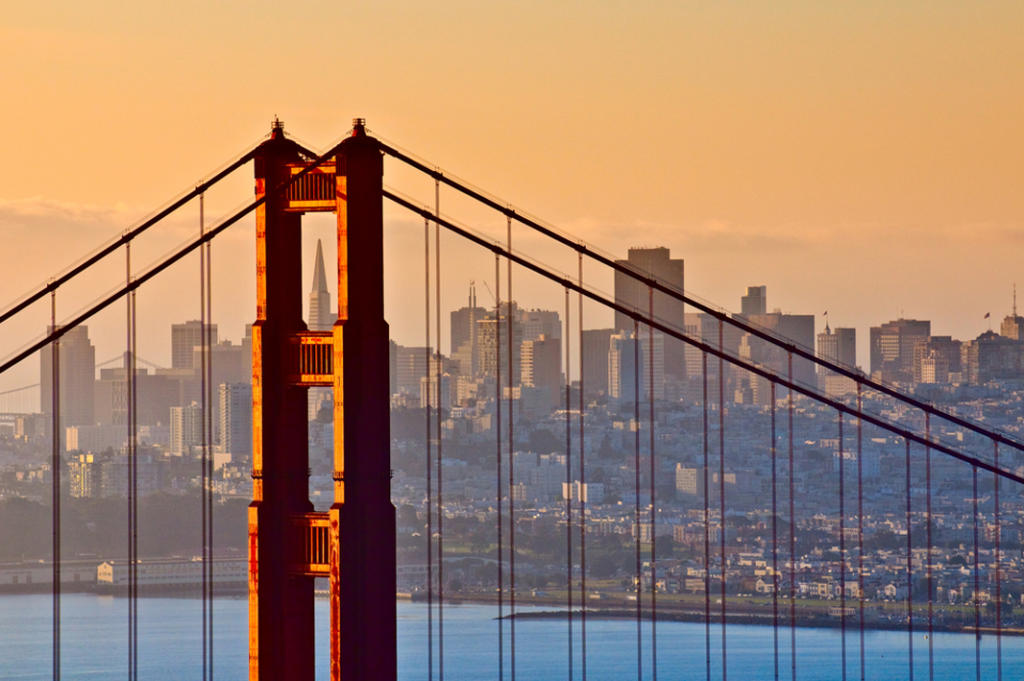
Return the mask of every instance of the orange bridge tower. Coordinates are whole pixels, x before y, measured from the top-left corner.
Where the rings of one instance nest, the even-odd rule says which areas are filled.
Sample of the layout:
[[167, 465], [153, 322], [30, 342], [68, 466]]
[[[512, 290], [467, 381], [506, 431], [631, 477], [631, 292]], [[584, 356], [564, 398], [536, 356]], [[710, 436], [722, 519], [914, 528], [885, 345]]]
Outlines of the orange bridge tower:
[[[249, 554], [249, 668], [251, 681], [314, 680], [314, 577], [330, 578], [330, 664], [332, 681], [394, 681], [396, 677], [395, 564], [395, 510], [390, 500], [388, 327], [383, 312], [382, 155], [378, 141], [366, 135], [364, 121], [356, 119], [352, 135], [340, 144], [337, 155], [315, 167], [307, 152], [284, 136], [282, 124], [275, 122], [270, 138], [255, 153], [255, 192], [266, 200], [257, 211], [257, 318], [253, 325], [253, 499], [248, 512]], [[338, 261], [338, 319], [331, 331], [309, 331], [302, 318], [301, 215], [311, 211], [334, 211], [337, 217]], [[334, 502], [329, 512], [314, 512], [308, 494], [307, 389], [318, 385], [334, 388]]]

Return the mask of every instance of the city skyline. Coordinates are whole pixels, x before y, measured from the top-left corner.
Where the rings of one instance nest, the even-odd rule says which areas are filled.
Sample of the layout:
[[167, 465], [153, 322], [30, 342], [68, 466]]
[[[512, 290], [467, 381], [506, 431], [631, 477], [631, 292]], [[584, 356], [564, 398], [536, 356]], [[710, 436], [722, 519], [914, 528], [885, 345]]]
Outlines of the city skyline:
[[[1016, 124], [1024, 110], [1018, 84], [1024, 77], [1024, 58], [1014, 32], [1024, 10], [1011, 2], [823, 8], [816, 3], [787, 2], [783, 8], [681, 7], [666, 2], [573, 13], [553, 5], [524, 10], [510, 4], [452, 9], [434, 16], [406, 3], [339, 14], [337, 8], [299, 4], [282, 16], [265, 8], [246, 8], [254, 33], [231, 31], [231, 6], [167, 12], [153, 7], [117, 8], [103, 1], [86, 12], [67, 2], [57, 15], [28, 4], [9, 9], [0, 30], [10, 54], [8, 88], [20, 102], [0, 113], [9, 158], [19, 159], [0, 171], [0, 224], [13, 244], [0, 257], [8, 282], [0, 296], [3, 305], [148, 214], [262, 136], [276, 114], [299, 139], [321, 149], [344, 133], [352, 116], [366, 116], [372, 129], [598, 247], [620, 256], [630, 247], [663, 243], [687, 261], [687, 286], [696, 294], [730, 308], [740, 286], [765, 283], [788, 311], [831, 312], [836, 323], [866, 332], [879, 319], [931, 318], [943, 333], [966, 339], [985, 331], [984, 313], [1000, 318], [1009, 310], [1011, 285], [1018, 279], [1024, 203], [1016, 188], [1024, 135]], [[326, 69], [336, 69], [325, 44], [304, 46], [316, 67], [294, 74], [278, 59], [257, 75], [254, 35], [300, 36], [311, 16], [319, 24], [336, 20], [347, 45], [369, 57], [342, 74], [343, 87], [325, 89]], [[229, 330], [253, 320], [251, 222], [222, 236], [232, 243], [213, 263], [239, 284], [237, 299], [215, 290], [215, 308], [238, 317], [220, 321]], [[388, 234], [410, 233], [389, 243], [389, 291], [403, 271], [419, 266], [417, 221], [391, 214]], [[136, 262], [147, 263], [197, 229], [182, 217], [164, 235], [140, 243]], [[209, 222], [252, 193], [246, 177], [207, 197]], [[419, 311], [389, 293], [390, 319], [399, 336], [415, 337]], [[413, 92], [429, 100], [443, 74], [451, 91], [474, 93], [443, 107], [407, 109]], [[148, 305], [170, 305], [179, 319], [195, 318], [176, 284], [147, 294]], [[91, 170], [56, 182], [50, 158], [90, 158]], [[378, 25], [428, 28], [398, 33], [384, 50], [369, 39]], [[430, 204], [432, 187], [404, 186]], [[485, 263], [467, 277], [480, 281], [492, 276]], [[216, 106], [205, 116], [190, 107], [199, 100]], [[609, 144], [617, 149], [615, 165], [603, 160]], [[544, 49], [515, 50], [517, 38]], [[192, 47], [185, 55], [175, 46], [187, 35]], [[334, 239], [325, 239], [325, 257], [331, 262]], [[221, 65], [214, 72], [197, 66], [210, 60]], [[263, 79], [265, 89], [238, 88]], [[464, 281], [450, 282], [461, 299]], [[305, 239], [310, 251], [322, 232]], [[442, 50], [430, 36], [446, 36]]]

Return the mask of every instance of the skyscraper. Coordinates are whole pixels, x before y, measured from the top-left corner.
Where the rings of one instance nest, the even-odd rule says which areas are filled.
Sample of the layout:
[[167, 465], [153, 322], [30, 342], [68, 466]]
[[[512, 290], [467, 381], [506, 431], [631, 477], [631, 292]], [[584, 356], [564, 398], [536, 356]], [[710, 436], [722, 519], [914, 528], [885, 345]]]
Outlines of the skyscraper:
[[[670, 249], [663, 247], [649, 248], [629, 248], [626, 259], [616, 261], [643, 276], [656, 279], [661, 283], [682, 292], [684, 288], [684, 260], [670, 258]], [[614, 278], [615, 300], [617, 304], [634, 309], [647, 317], [651, 308], [651, 293], [646, 285], [627, 275], [617, 271]], [[664, 293], [654, 291], [653, 296], [653, 315], [655, 320], [682, 332], [684, 328], [684, 303]], [[677, 340], [665, 339], [665, 372], [676, 379], [685, 377], [684, 344]], [[615, 312], [615, 330], [632, 334], [634, 327], [633, 320], [626, 314]]]
[[309, 311], [307, 327], [312, 331], [330, 331], [337, 318], [337, 311], [332, 308], [330, 294], [328, 290], [323, 257], [322, 242], [318, 238], [316, 251], [311, 289], [309, 295]]
[[[201, 322], [196, 319], [179, 324], [173, 324], [171, 328], [172, 369], [191, 369], [198, 368], [194, 362], [194, 348], [201, 345], [203, 335]], [[211, 346], [218, 342], [217, 324], [207, 324]]]
[[926, 342], [930, 336], [930, 321], [905, 319], [901, 318], [870, 328], [870, 369], [872, 376], [877, 376], [886, 382], [909, 382], [913, 380], [915, 348], [918, 343]]
[[542, 333], [537, 339], [523, 341], [521, 345], [521, 381], [523, 386], [540, 389], [544, 395], [543, 403], [549, 410], [558, 404], [562, 392], [561, 339], [545, 337]]
[[251, 384], [244, 382], [224, 383], [219, 385], [218, 397], [220, 425], [219, 430], [219, 443], [224, 452], [243, 460], [248, 460], [252, 453], [252, 391]]
[[748, 287], [746, 296], [741, 297], [741, 314], [747, 316], [757, 314], [765, 314], [767, 309], [766, 304], [766, 285]]
[[477, 345], [477, 320], [481, 319], [488, 313], [485, 308], [477, 306], [475, 287], [474, 283], [470, 282], [468, 301], [468, 305], [450, 312], [450, 355], [458, 364], [460, 374], [469, 377], [477, 376], [479, 353]]
[[[856, 363], [856, 329], [838, 327], [833, 331], [826, 322], [826, 330], [817, 335], [817, 356], [849, 368], [854, 368]], [[828, 395], [842, 395], [856, 391], [856, 385], [853, 380], [818, 366], [819, 384]]]
[[[61, 427], [94, 424], [95, 349], [88, 336], [88, 327], [83, 325], [68, 330], [58, 341], [58, 367]], [[40, 351], [40, 407], [43, 415], [52, 415], [53, 364], [51, 347], [47, 346]]]

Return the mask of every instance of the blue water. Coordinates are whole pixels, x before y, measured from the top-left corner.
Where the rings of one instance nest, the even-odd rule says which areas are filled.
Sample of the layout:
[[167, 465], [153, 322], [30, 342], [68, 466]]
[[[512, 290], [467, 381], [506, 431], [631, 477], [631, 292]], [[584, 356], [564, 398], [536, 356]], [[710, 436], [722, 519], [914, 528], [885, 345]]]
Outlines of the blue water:
[[[62, 599], [63, 680], [126, 678], [126, 599], [85, 594], [69, 594]], [[140, 599], [140, 678], [155, 681], [199, 678], [201, 674], [201, 602], [193, 599], [145, 598]], [[50, 679], [50, 597], [46, 595], [0, 595], [0, 680]], [[497, 679], [497, 624], [494, 606], [447, 605], [445, 609], [445, 679], [452, 681]], [[517, 621], [516, 679], [527, 681], [567, 678], [567, 636], [565, 619], [540, 619]], [[633, 621], [589, 619], [587, 627], [588, 680], [607, 681], [637, 678], [636, 626]], [[658, 622], [658, 678], [664, 681], [705, 678], [705, 630], [703, 624]], [[215, 603], [215, 678], [240, 681], [247, 677], [247, 602], [243, 599], [218, 599]], [[731, 625], [727, 629], [728, 678], [760, 680], [774, 678], [773, 633], [771, 627]], [[803, 681], [842, 679], [840, 633], [832, 629], [797, 629], [797, 678]], [[427, 625], [425, 604], [398, 603], [399, 677], [403, 681], [426, 680]], [[906, 632], [878, 632], [865, 634], [866, 678], [884, 681], [909, 680]], [[939, 633], [934, 636], [934, 678], [941, 681], [973, 680], [975, 676], [975, 638], [971, 635]], [[1024, 679], [1024, 638], [1003, 637], [1003, 679]], [[981, 640], [982, 679], [996, 679], [996, 637], [986, 636]], [[914, 642], [915, 679], [928, 679], [928, 640], [918, 633]], [[849, 679], [859, 679], [859, 636], [855, 630], [847, 635], [847, 671]], [[712, 680], [721, 678], [721, 628], [712, 626]], [[780, 630], [780, 678], [790, 679], [789, 629]], [[650, 624], [642, 628], [642, 677], [650, 679]], [[328, 602], [317, 600], [318, 631], [327, 631]], [[327, 679], [326, 633], [318, 660], [318, 679]], [[574, 678], [580, 678], [580, 642], [576, 623]], [[505, 671], [508, 679], [509, 659], [506, 641]]]

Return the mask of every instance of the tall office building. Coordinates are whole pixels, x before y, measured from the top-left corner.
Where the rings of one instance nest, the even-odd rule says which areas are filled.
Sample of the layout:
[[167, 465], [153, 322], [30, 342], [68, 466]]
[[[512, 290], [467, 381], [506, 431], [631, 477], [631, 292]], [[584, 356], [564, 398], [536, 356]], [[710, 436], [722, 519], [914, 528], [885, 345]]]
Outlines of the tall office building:
[[[172, 369], [193, 369], [198, 368], [194, 358], [198, 356], [194, 353], [194, 349], [202, 344], [203, 333], [201, 321], [192, 320], [179, 324], [173, 324], [171, 330]], [[208, 324], [207, 328], [211, 345], [218, 343], [217, 324]]]
[[422, 346], [410, 347], [395, 344], [394, 349], [395, 354], [394, 371], [395, 393], [404, 393], [418, 397], [420, 393], [420, 379], [427, 374], [428, 365], [433, 363], [433, 354], [431, 354], [431, 361], [428, 361], [427, 348]]
[[872, 376], [878, 376], [882, 381], [908, 383], [913, 381], [915, 348], [919, 343], [926, 342], [930, 336], [930, 321], [905, 319], [901, 318], [870, 328], [869, 344], [870, 348], [870, 369]]
[[914, 383], [943, 383], [958, 382], [962, 381], [961, 346], [961, 341], [953, 339], [949, 336], [932, 336], [926, 341], [919, 343], [915, 346], [914, 367]]
[[[856, 330], [852, 328], [837, 327], [834, 331], [826, 324], [825, 331], [817, 335], [817, 356], [851, 369], [855, 368], [856, 362]], [[853, 380], [818, 366], [819, 385], [828, 395], [843, 395], [856, 391], [856, 384]]]
[[760, 314], [765, 314], [767, 310], [766, 301], [766, 285], [748, 287], [746, 296], [741, 297], [741, 314], [745, 316]]
[[[627, 253], [627, 259], [616, 261], [643, 276], [656, 279], [660, 282], [681, 292], [684, 290], [684, 260], [670, 258], [670, 249], [663, 247], [649, 248], [630, 248]], [[651, 307], [651, 293], [643, 283], [617, 271], [614, 278], [615, 300], [617, 304], [637, 310], [644, 316], [649, 315]], [[656, 321], [680, 331], [684, 331], [684, 303], [664, 293], [654, 291], [653, 296], [653, 315]], [[675, 378], [685, 378], [686, 370], [684, 359], [684, 343], [673, 339], [665, 339], [665, 372]], [[634, 321], [627, 315], [616, 311], [615, 318], [615, 330], [630, 333], [634, 330]]]
[[[660, 333], [653, 334], [653, 340], [647, 333], [641, 332], [639, 340], [632, 334], [620, 333], [611, 336], [609, 342], [608, 367], [609, 397], [621, 403], [630, 403], [638, 396], [641, 402], [646, 402], [650, 399], [652, 391], [655, 400], [660, 400], [665, 398], [664, 335]], [[653, 368], [653, 384], [651, 381]]]
[[558, 311], [533, 309], [533, 310], [520, 310], [519, 321], [522, 327], [522, 337], [524, 341], [534, 340], [542, 336], [550, 339], [561, 340], [561, 321]]
[[1018, 315], [1016, 297], [1016, 288], [1014, 284], [1013, 293], [1011, 314], [1005, 317], [1001, 324], [1000, 335], [1013, 340], [1024, 342], [1024, 317]]
[[[88, 336], [88, 327], [83, 325], [68, 330], [58, 341], [58, 369], [61, 427], [94, 424], [95, 349]], [[40, 408], [44, 415], [52, 415], [53, 362], [51, 346], [46, 346], [40, 352]]]
[[[778, 311], [770, 313], [745, 315], [746, 320], [751, 324], [813, 352], [815, 340], [815, 320], [814, 315], [785, 314]], [[788, 371], [788, 357], [782, 349], [750, 334], [743, 334], [740, 340], [739, 355], [758, 364], [772, 369], [781, 375], [786, 375]], [[796, 382], [811, 386], [817, 385], [817, 376], [814, 363], [796, 356], [793, 361], [793, 377]], [[760, 404], [766, 404], [770, 398], [770, 391], [766, 379], [751, 377], [750, 383], [753, 388], [755, 401]]]
[[584, 394], [589, 396], [608, 392], [608, 359], [610, 344], [610, 339], [615, 329], [591, 329], [583, 331], [582, 346], [583, 374], [582, 378]]
[[561, 339], [547, 337], [542, 333], [538, 338], [531, 340], [524, 340], [521, 345], [521, 386], [540, 389], [543, 393], [542, 404], [549, 409], [558, 404], [563, 391], [563, 385], [561, 359]]
[[[516, 303], [512, 303], [510, 316], [506, 305], [502, 305], [500, 316], [492, 312], [482, 319], [477, 320], [477, 340], [479, 352], [479, 377], [495, 377], [498, 372], [498, 362], [501, 362], [502, 386], [515, 385], [520, 384], [520, 353], [523, 334]], [[510, 382], [508, 374], [509, 350], [512, 354], [512, 376]], [[508, 342], [511, 325], [511, 348]]]
[[315, 258], [311, 290], [309, 294], [309, 313], [307, 326], [310, 331], [330, 331], [337, 318], [337, 311], [332, 308], [330, 294], [328, 290], [323, 257], [322, 242], [318, 238]]
[[487, 313], [486, 309], [477, 305], [475, 288], [475, 284], [471, 281], [469, 290], [468, 305], [450, 312], [450, 355], [458, 364], [460, 374], [469, 377], [475, 377], [478, 371], [479, 352], [477, 345], [477, 320], [482, 319]]

